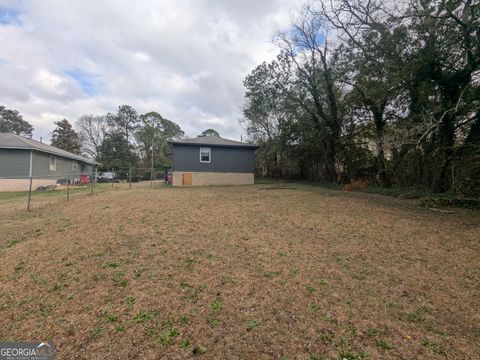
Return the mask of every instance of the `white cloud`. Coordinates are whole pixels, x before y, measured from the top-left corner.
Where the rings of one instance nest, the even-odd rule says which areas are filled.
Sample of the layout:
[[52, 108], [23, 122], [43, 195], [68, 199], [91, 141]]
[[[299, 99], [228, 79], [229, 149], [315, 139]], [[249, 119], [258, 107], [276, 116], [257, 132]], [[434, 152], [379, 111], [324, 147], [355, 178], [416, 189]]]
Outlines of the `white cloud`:
[[58, 92], [62, 90], [59, 89], [64, 82], [62, 78], [56, 75], [51, 73], [47, 70], [43, 69], [38, 69], [34, 75], [34, 80], [38, 87], [43, 89], [49, 92]]
[[2, 105], [18, 110], [35, 126], [35, 137], [48, 137], [54, 127], [53, 122], [65, 117], [73, 122], [85, 113], [101, 114], [114, 111], [121, 104], [130, 104], [140, 113], [155, 111], [180, 124], [189, 136], [195, 136], [207, 127], [214, 127], [223, 136], [238, 139], [242, 131], [238, 123], [244, 90], [242, 84], [244, 78], [260, 61], [273, 59], [278, 51], [271, 41], [274, 28], [287, 26], [291, 12], [298, 8], [299, 0], [236, 1], [194, 0], [144, 1], [138, 2], [113, 0], [99, 1], [26, 0], [21, 2], [0, 0], [0, 8], [14, 9], [17, 19], [8, 23], [0, 23], [0, 94]]
[[133, 54], [134, 58], [142, 62], [149, 62], [151, 59], [149, 55], [143, 52], [139, 51]]

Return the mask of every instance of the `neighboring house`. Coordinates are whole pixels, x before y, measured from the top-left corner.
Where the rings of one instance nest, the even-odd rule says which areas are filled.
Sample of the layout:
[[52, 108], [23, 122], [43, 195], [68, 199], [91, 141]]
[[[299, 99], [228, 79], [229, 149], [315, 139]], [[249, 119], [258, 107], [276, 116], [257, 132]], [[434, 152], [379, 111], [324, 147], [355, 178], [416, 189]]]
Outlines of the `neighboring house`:
[[35, 189], [39, 186], [44, 186], [55, 184], [58, 179], [74, 178], [78, 179], [82, 176], [91, 175], [98, 163], [94, 161], [37, 141], [18, 135], [7, 133], [0, 133], [0, 191], [15, 191], [28, 190], [30, 176], [32, 179], [32, 188]]
[[227, 185], [241, 185], [254, 183], [255, 161], [255, 153], [256, 145], [249, 144], [221, 138], [216, 136], [204, 136], [191, 139], [186, 139], [169, 142], [172, 148], [172, 186], [178, 186]]

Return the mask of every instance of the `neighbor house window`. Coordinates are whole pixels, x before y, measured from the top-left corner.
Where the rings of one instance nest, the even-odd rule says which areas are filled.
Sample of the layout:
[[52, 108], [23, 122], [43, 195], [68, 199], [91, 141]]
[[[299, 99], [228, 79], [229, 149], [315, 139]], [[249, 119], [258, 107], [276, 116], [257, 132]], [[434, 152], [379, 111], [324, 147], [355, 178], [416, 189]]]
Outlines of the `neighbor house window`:
[[72, 170], [75, 171], [77, 170], [77, 166], [78, 166], [76, 161], [73, 161], [72, 164]]
[[56, 171], [56, 157], [54, 156], [50, 156], [49, 159], [49, 170], [52, 171]]
[[210, 163], [211, 159], [211, 148], [209, 147], [200, 147], [200, 162], [206, 163]]

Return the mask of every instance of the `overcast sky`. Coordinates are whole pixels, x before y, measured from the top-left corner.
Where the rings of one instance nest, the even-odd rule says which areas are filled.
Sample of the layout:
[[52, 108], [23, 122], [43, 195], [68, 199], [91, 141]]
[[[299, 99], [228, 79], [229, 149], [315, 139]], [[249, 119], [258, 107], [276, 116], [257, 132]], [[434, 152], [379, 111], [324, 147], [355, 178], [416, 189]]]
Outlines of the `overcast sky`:
[[122, 104], [132, 105], [140, 114], [150, 111], [156, 111], [179, 124], [189, 137], [194, 137], [207, 128], [214, 128], [224, 137], [239, 139], [242, 130], [238, 122], [244, 93], [242, 80], [260, 62], [273, 59], [278, 51], [272, 40], [274, 29], [288, 27], [290, 17], [300, 5], [299, 0], [146, 0], [137, 1], [103, 0], [41, 0], [22, 1], [0, 0], [0, 105], [17, 110], [35, 127], [34, 138], [49, 139], [54, 126], [52, 122], [66, 118], [72, 123], [83, 114], [103, 114], [114, 111]]

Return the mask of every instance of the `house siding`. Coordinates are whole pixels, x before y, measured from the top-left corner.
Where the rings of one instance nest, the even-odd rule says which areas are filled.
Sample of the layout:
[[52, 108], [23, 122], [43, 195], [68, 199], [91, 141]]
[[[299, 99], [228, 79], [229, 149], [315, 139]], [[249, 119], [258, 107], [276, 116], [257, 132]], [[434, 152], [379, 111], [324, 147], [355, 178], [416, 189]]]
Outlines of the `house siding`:
[[[36, 151], [32, 151], [32, 175], [34, 178], [49, 177], [57, 177], [82, 174], [89, 174], [93, 171], [93, 166], [89, 164], [77, 161], [77, 170], [72, 170], [72, 163], [74, 160], [58, 156], [56, 156], [56, 171], [49, 171], [49, 154], [43, 153]], [[15, 149], [0, 149], [0, 178], [18, 179], [27, 178], [30, 176], [30, 154], [31, 150]]]
[[[226, 147], [212, 146], [201, 145], [203, 146], [182, 145], [174, 144], [172, 148], [173, 152], [172, 170], [175, 172], [210, 172], [233, 173], [254, 173], [255, 169], [255, 148], [249, 148]], [[203, 163], [199, 161], [200, 147], [211, 147], [211, 159], [210, 163]]]
[[30, 150], [22, 150], [4, 149], [0, 149], [0, 177], [5, 178], [24, 178], [29, 176], [30, 164]]
[[[36, 151], [33, 151], [32, 168], [32, 175], [37, 178], [44, 177], [63, 177], [72, 175], [85, 174], [89, 174], [92, 172], [93, 166], [79, 161]], [[49, 160], [50, 156], [56, 156], [56, 171], [49, 171]], [[77, 170], [72, 170], [72, 163], [75, 161], [77, 162]]]

